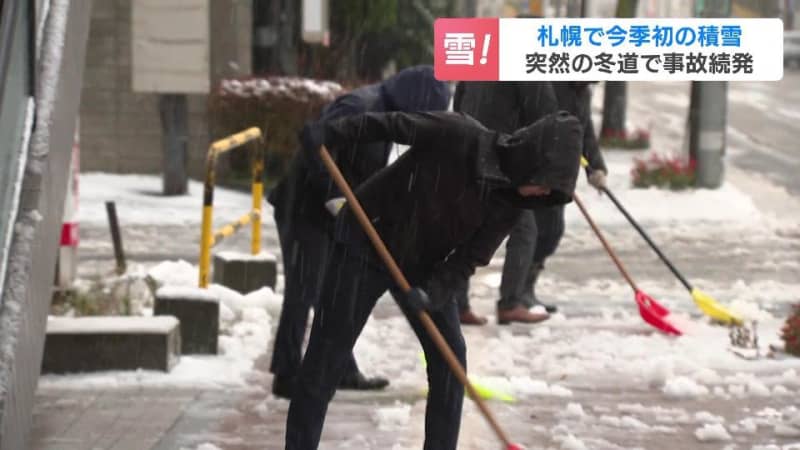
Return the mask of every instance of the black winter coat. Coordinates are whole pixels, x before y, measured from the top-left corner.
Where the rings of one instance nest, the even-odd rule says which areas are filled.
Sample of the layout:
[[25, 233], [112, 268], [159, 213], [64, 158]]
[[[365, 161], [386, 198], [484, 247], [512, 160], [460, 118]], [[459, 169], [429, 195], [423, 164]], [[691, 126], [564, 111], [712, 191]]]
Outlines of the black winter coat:
[[[532, 125], [509, 134], [489, 130], [471, 117], [458, 113], [406, 113], [366, 114], [329, 122], [324, 131], [325, 146], [337, 150], [339, 158], [346, 157], [359, 143], [389, 140], [412, 146], [398, 160], [380, 171], [354, 191], [387, 247], [410, 278], [426, 274], [437, 265], [446, 264], [448, 273], [455, 273], [463, 279], [469, 278], [477, 265], [486, 265], [517, 219], [521, 208], [556, 205], [571, 201], [579, 165], [579, 145], [582, 135], [579, 121], [566, 113], [549, 115]], [[338, 216], [334, 237], [339, 241], [354, 245], [371, 247], [350, 209], [346, 206]], [[537, 184], [551, 187], [550, 195], [543, 197], [521, 197], [515, 187], [524, 184]]]
[[604, 159], [600, 151], [591, 116], [591, 93], [588, 82], [551, 82], [558, 101], [559, 109], [565, 110], [576, 116], [584, 127], [583, 154], [589, 162], [589, 166], [595, 170], [599, 169], [608, 172]]
[[[311, 130], [322, 126], [329, 121], [367, 112], [445, 110], [451, 97], [447, 84], [435, 80], [431, 66], [416, 66], [403, 70], [382, 82], [358, 88], [338, 98], [324, 108], [317, 120], [306, 124], [300, 134], [302, 150], [297, 152], [284, 179], [270, 193], [268, 200], [275, 208], [275, 219], [279, 226], [291, 227], [294, 221], [300, 221], [324, 229], [332, 220], [323, 203], [330, 198], [341, 196], [315, 154], [310, 159], [308, 155], [317, 152], [322, 142]], [[374, 141], [361, 144], [350, 153], [348, 160], [337, 160], [340, 169], [351, 184], [357, 186], [386, 165], [392, 143], [385, 141]]]
[[473, 117], [490, 129], [506, 133], [511, 133], [520, 128], [530, 125], [546, 115], [556, 112], [559, 108], [557, 97], [549, 82], [461, 82], [457, 85], [454, 97], [454, 111], [463, 112]]

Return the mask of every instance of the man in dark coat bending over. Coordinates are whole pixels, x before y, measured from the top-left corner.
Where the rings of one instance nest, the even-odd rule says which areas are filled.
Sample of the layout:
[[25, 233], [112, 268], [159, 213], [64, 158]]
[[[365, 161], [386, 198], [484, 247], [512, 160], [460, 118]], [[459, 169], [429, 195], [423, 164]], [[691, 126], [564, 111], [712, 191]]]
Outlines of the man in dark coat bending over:
[[[425, 308], [461, 363], [466, 364], [466, 349], [459, 322], [459, 312], [451, 286], [472, 276], [477, 265], [486, 265], [515, 222], [521, 209], [571, 202], [577, 176], [582, 128], [577, 119], [565, 112], [550, 114], [533, 124], [509, 134], [489, 130], [470, 117], [456, 112], [366, 114], [329, 122], [315, 131], [330, 150], [346, 161], [357, 143], [388, 140], [412, 146], [399, 159], [358, 186], [355, 192], [370, 219], [414, 289], [413, 299], [428, 298]], [[286, 435], [286, 450], [314, 450], [318, 445], [328, 405], [346, 368], [353, 346], [378, 298], [390, 289], [422, 345], [426, 357], [429, 388], [426, 415], [425, 450], [456, 450], [464, 391], [418, 320], [417, 304], [397, 289], [347, 204], [337, 216], [330, 260], [322, 285], [319, 306], [288, 413]]]
[[[318, 303], [319, 291], [331, 241], [329, 229], [333, 221], [333, 214], [342, 202], [341, 193], [334, 187], [316, 159], [309, 160], [304, 154], [318, 150], [322, 143], [309, 130], [328, 121], [366, 112], [402, 111], [406, 112], [446, 110], [450, 97], [450, 91], [446, 84], [435, 79], [432, 66], [415, 66], [403, 70], [383, 82], [361, 87], [341, 96], [324, 108], [319, 118], [301, 131], [302, 150], [296, 155], [286, 176], [270, 194], [269, 200], [274, 206], [274, 216], [277, 227], [283, 256], [285, 281], [284, 298], [275, 340], [271, 368], [274, 375], [272, 392], [276, 396], [290, 398], [301, 359], [303, 343], [310, 309]], [[387, 164], [392, 143], [385, 141], [361, 143], [348, 160], [339, 160], [341, 169], [350, 183], [357, 186]], [[388, 385], [388, 380], [379, 377], [369, 378], [361, 373], [352, 354], [338, 388], [360, 390], [381, 389]]]

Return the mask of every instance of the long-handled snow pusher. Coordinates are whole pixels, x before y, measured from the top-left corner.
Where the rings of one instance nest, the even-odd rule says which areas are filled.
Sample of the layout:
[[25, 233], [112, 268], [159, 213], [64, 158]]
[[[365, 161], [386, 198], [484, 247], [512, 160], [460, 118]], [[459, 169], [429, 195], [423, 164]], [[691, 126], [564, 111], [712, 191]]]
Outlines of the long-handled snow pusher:
[[640, 290], [626, 270], [617, 256], [591, 217], [583, 204], [577, 194], [573, 194], [573, 199], [607, 252], [623, 276], [634, 291], [635, 295], [635, 300], [638, 306], [641, 317], [648, 323], [661, 331], [666, 333], [680, 336], [683, 333], [670, 323], [666, 318], [670, 313], [668, 309], [661, 305], [654, 299]]
[[[320, 148], [320, 155], [326, 168], [333, 178], [337, 186], [344, 195], [351, 209], [389, 271], [394, 280], [404, 293], [408, 293], [412, 288], [399, 267], [375, 229], [325, 146], [323, 144]], [[470, 382], [463, 368], [450, 347], [439, 331], [428, 313], [424, 310], [420, 310], [418, 316], [423, 326], [443, 356], [449, 367], [465, 388], [496, 435], [503, 444], [506, 450], [522, 450], [522, 447], [511, 442], [482, 399], [480, 394]]]
[[[694, 287], [677, 269], [644, 230], [624, 207], [616, 197], [606, 186], [601, 189], [609, 198], [648, 244], [661, 260], [687, 289], [690, 293], [697, 307], [705, 314], [711, 318], [722, 323], [740, 326], [744, 323], [741, 318], [719, 303], [709, 295]], [[585, 158], [582, 158], [580, 163], [590, 171], [592, 170]]]

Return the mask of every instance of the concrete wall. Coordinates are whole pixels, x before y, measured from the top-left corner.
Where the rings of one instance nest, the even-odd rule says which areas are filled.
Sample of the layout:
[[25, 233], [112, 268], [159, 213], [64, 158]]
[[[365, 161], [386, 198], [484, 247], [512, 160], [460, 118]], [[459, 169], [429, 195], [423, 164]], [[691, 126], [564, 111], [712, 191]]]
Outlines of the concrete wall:
[[[80, 115], [81, 119], [81, 171], [103, 171], [125, 173], [156, 173], [160, 171], [162, 158], [161, 149], [161, 127], [158, 108], [158, 96], [154, 94], [136, 94], [132, 90], [131, 55], [131, 0], [103, 0], [95, 2], [92, 13]], [[208, 143], [206, 108], [206, 95], [189, 95], [190, 130], [190, 166], [197, 166]]]
[[[92, 14], [81, 109], [81, 170], [123, 173], [160, 173], [162, 162], [162, 134], [158, 108], [158, 95], [148, 93], [134, 93], [132, 89], [131, 56], [131, 0], [103, 0], [95, 2]], [[211, 0], [210, 17], [211, 39], [211, 85], [221, 76], [250, 73], [250, 60], [251, 0]], [[196, 178], [201, 178], [205, 155], [209, 142], [209, 126], [207, 114], [207, 95], [188, 94], [189, 118], [189, 174]]]
[[[52, 0], [45, 34], [42, 54], [48, 56], [40, 61], [36, 94], [36, 127], [32, 136], [20, 200], [20, 205], [9, 255], [7, 284], [2, 293], [3, 301], [0, 311], [0, 423], [0, 450], [19, 450], [29, 448], [35, 390], [40, 372], [45, 333], [45, 326], [50, 304], [55, 263], [59, 241], [64, 199], [75, 124], [80, 98], [91, 1]], [[63, 52], [56, 51], [63, 40]]]

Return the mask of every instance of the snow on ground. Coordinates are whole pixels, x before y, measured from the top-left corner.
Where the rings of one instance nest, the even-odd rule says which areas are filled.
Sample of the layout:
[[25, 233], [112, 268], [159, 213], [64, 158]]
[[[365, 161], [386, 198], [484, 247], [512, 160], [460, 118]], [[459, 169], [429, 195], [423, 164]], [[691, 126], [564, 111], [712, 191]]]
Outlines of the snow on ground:
[[381, 407], [373, 411], [373, 419], [378, 428], [384, 430], [390, 430], [400, 428], [407, 426], [410, 418], [411, 405], [397, 401], [394, 405], [387, 407]]
[[[210, 388], [247, 387], [247, 378], [256, 359], [267, 351], [267, 346], [271, 339], [273, 322], [269, 310], [275, 310], [276, 305], [280, 305], [280, 297], [267, 288], [243, 295], [219, 285], [211, 285], [206, 293], [214, 296], [220, 301], [221, 317], [218, 356], [182, 355], [177, 365], [168, 373], [149, 371], [102, 372], [76, 375], [45, 375], [40, 378], [40, 386], [59, 388], [110, 388], [128, 386], [159, 386], [197, 388]], [[165, 290], [195, 292], [197, 268], [184, 261], [168, 261], [152, 269], [149, 273]]]
[[[691, 398], [705, 396], [791, 395], [800, 388], [794, 380], [775, 377], [764, 382], [748, 378], [755, 366], [729, 353], [727, 330], [701, 321], [686, 292], [673, 280], [647, 284], [647, 291], [675, 312], [671, 319], [687, 333], [677, 340], [654, 332], [639, 319], [629, 287], [618, 279], [585, 279], [578, 283], [567, 282], [555, 274], [542, 280], [542, 290], [560, 292], [562, 298], [583, 302], [587, 299], [598, 299], [599, 309], [581, 309], [581, 317], [561, 314], [523, 334], [509, 333], [506, 328], [497, 328], [477, 346], [490, 350], [469, 366], [479, 381], [487, 387], [516, 396], [570, 396], [573, 391], [558, 379], [603, 371], [659, 389], [665, 398]], [[729, 183], [720, 189], [679, 192], [631, 189], [629, 173], [634, 152], [607, 152], [607, 162], [611, 171], [610, 187], [642, 224], [659, 230], [674, 229], [682, 235], [720, 230], [759, 229], [766, 220], [750, 197]], [[122, 224], [175, 224], [196, 225], [200, 219], [202, 184], [192, 181], [189, 196], [167, 198], [157, 195], [161, 185], [160, 177], [131, 175], [85, 174], [81, 176], [82, 194], [80, 213], [82, 223], [106, 226], [104, 200], [115, 200]], [[386, 343], [408, 341], [410, 334], [404, 319], [400, 316], [370, 321], [356, 347], [357, 358], [367, 372], [392, 376], [394, 386], [424, 390], [424, 371], [417, 342], [386, 352]], [[695, 283], [722, 299], [736, 311], [759, 321], [759, 335], [763, 342], [775, 342], [781, 319], [763, 310], [763, 305], [796, 301], [797, 285], [768, 280], [716, 283], [696, 278]], [[248, 316], [250, 322], [239, 323], [240, 334], [255, 333], [264, 339], [248, 353], [240, 335], [231, 332], [220, 341], [226, 352], [238, 351], [250, 355], [266, 350], [266, 342], [270, 336], [268, 318], [258, 314], [242, 314], [249, 307], [256, 307], [274, 317], [280, 312], [280, 297], [268, 291], [248, 299], [214, 285], [210, 291], [223, 296], [223, 318], [242, 321]], [[579, 191], [600, 227], [628, 226], [610, 201], [598, 195], [581, 180]], [[169, 286], [195, 286], [197, 269], [184, 261], [166, 261], [149, 272]], [[215, 215], [229, 220], [250, 208], [250, 198], [247, 194], [217, 188]], [[762, 370], [781, 373], [800, 368], [796, 362], [776, 360], [757, 365]], [[476, 277], [473, 282], [493, 294], [499, 284], [498, 271]], [[568, 229], [585, 231], [586, 225], [576, 208], [567, 208]], [[565, 238], [565, 247], [590, 245]], [[197, 363], [197, 359], [185, 356], [183, 364]], [[526, 350], [532, 348], [543, 349], [532, 356]], [[732, 374], [742, 372], [742, 379], [731, 379]], [[467, 335], [468, 342], [479, 338]], [[230, 367], [249, 367], [244, 363]]]
[[[82, 225], [99, 226], [108, 226], [105, 201], [115, 201], [120, 226], [133, 225], [196, 225], [201, 222], [203, 187], [201, 182], [190, 180], [188, 195], [166, 197], [161, 195], [162, 189], [161, 177], [149, 175], [123, 175], [100, 173], [81, 173], [80, 184], [81, 193], [78, 220]], [[214, 191], [214, 218], [215, 228], [239, 218], [251, 209], [251, 196], [246, 193], [218, 187]], [[271, 207], [264, 201], [264, 217], [271, 217]]]
[[718, 442], [731, 440], [731, 437], [723, 425], [719, 424], [707, 424], [696, 430], [695, 435], [700, 442]]
[[[681, 337], [668, 337], [652, 329], [640, 319], [630, 287], [621, 280], [606, 258], [596, 276], [575, 280], [558, 273], [549, 273], [540, 286], [544, 292], [556, 292], [563, 301], [563, 312], [536, 326], [498, 327], [493, 319], [487, 327], [464, 329], [468, 352], [470, 378], [480, 386], [513, 400], [498, 402], [511, 408], [538, 400], [556, 402], [561, 406], [551, 412], [560, 422], [544, 430], [552, 436], [551, 447], [567, 449], [622, 448], [583, 433], [593, 427], [627, 433], [675, 435], [680, 429], [699, 446], [703, 441], [726, 446], [724, 441], [768, 430], [771, 435], [790, 437], [800, 429], [793, 410], [752, 411], [749, 417], [728, 421], [717, 411], [698, 411], [697, 404], [722, 400], [790, 402], [800, 394], [800, 359], [742, 359], [729, 351], [729, 329], [709, 324], [696, 310], [687, 292], [670, 276], [642, 280], [645, 290], [674, 312], [669, 318], [686, 333]], [[606, 152], [611, 190], [658, 242], [697, 242], [725, 236], [737, 254], [784, 275], [798, 269], [797, 262], [772, 260], [759, 252], [791, 241], [776, 239], [774, 230], [791, 230], [797, 225], [763, 213], [755, 193], [743, 189], [733, 178], [720, 189], [677, 192], [631, 189], [629, 172], [636, 152]], [[223, 332], [220, 357], [183, 357], [171, 374], [137, 373], [42, 378], [42, 385], [68, 386], [141, 384], [160, 385], [242, 386], [255, 357], [265, 353], [282, 300], [268, 289], [245, 297], [213, 285], [209, 291], [223, 298]], [[379, 302], [379, 309], [391, 311], [369, 320], [354, 351], [364, 373], [391, 377], [393, 390], [404, 393], [403, 402], [373, 406], [372, 422], [380, 429], [402, 430], [421, 420], [405, 393], [414, 391], [413, 403], [424, 397], [426, 378], [420, 345], [387, 294]], [[166, 198], [158, 196], [160, 177], [86, 174], [81, 176], [82, 192], [80, 219], [84, 224], [106, 226], [104, 200], [115, 200], [122, 224], [197, 225], [200, 220], [202, 184], [191, 182], [189, 197]], [[758, 332], [762, 348], [777, 341], [783, 318], [775, 310], [799, 299], [800, 285], [789, 277], [745, 278], [732, 269], [729, 275], [692, 278], [692, 282], [750, 320], [758, 320]], [[592, 190], [582, 174], [578, 191], [599, 226], [611, 232], [630, 231], [629, 237], [612, 245], [625, 252], [641, 252], [641, 242], [612, 203]], [[567, 206], [567, 235], [559, 251], [575, 253], [575, 268], [601, 251], [576, 207]], [[472, 280], [473, 304], [494, 306], [503, 254], [499, 252], [489, 269], [484, 269]], [[148, 272], [168, 286], [195, 286], [198, 270], [186, 261], [167, 261]], [[652, 404], [638, 400], [609, 407], [589, 406], [586, 392], [603, 387], [649, 393]], [[216, 189], [215, 221], [233, 219], [249, 209], [250, 197], [245, 193]], [[366, 438], [357, 434], [341, 445], [352, 448], [369, 448]], [[474, 413], [473, 406], [466, 404], [465, 418]], [[265, 403], [263, 414], [271, 412]]]
[[[718, 189], [696, 189], [681, 191], [673, 191], [655, 188], [641, 189], [632, 187], [630, 171], [633, 165], [633, 158], [648, 158], [647, 153], [631, 152], [604, 152], [605, 160], [609, 170], [608, 183], [609, 189], [636, 220], [644, 226], [653, 225], [664, 227], [679, 224], [683, 225], [700, 223], [725, 224], [726, 228], [732, 226], [757, 226], [765, 220], [750, 197], [728, 182]], [[578, 192], [593, 219], [602, 226], [626, 225], [627, 221], [610, 200], [599, 195], [587, 182], [582, 174], [578, 184]], [[566, 209], [566, 219], [568, 228], [578, 225], [585, 226], [586, 222], [578, 208], [570, 205]]]

